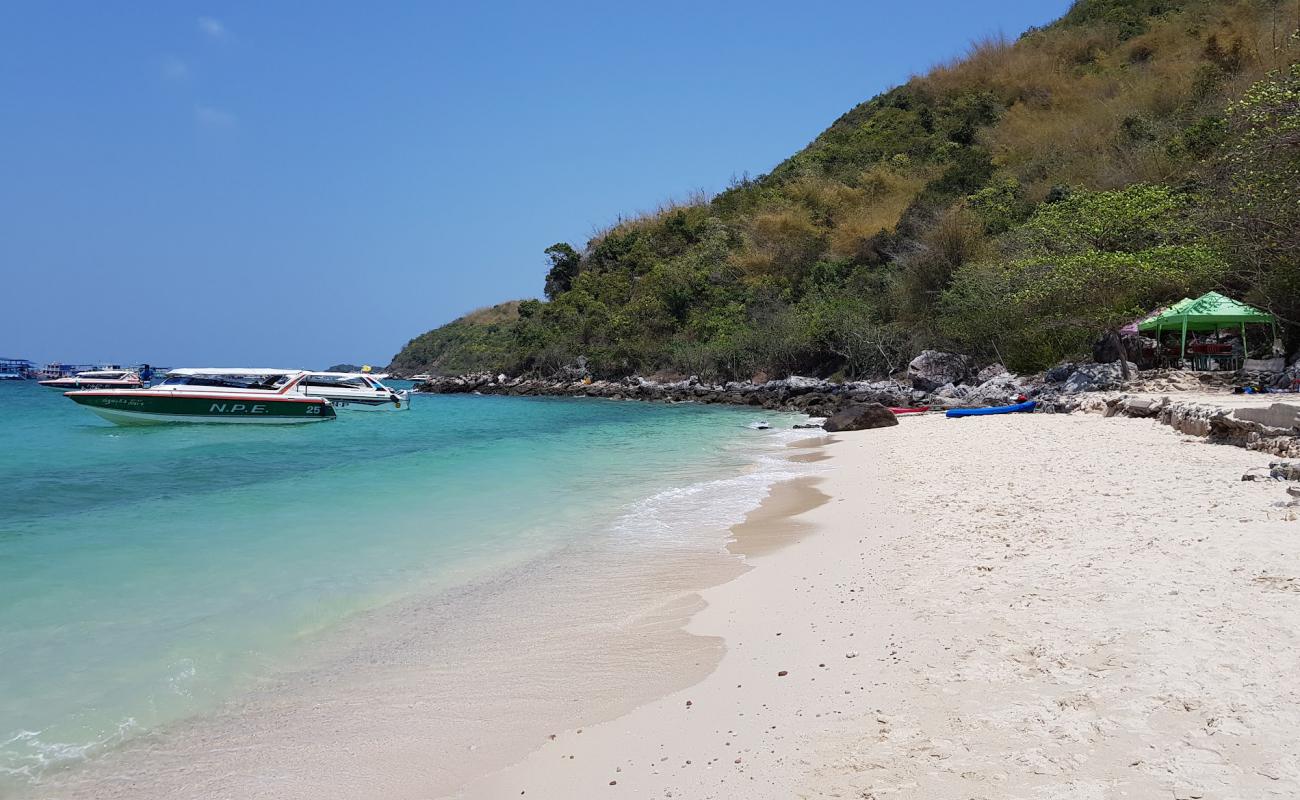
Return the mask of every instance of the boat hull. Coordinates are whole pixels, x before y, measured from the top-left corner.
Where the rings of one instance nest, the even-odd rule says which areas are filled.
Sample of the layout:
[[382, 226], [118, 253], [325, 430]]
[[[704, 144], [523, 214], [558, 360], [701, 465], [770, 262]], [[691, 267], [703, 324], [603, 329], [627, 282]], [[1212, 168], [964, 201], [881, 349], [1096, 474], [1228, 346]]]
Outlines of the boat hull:
[[318, 422], [336, 419], [335, 411], [329, 403], [321, 400], [268, 397], [177, 396], [125, 391], [67, 392], [66, 396], [104, 419], [119, 425], [151, 425], [181, 423], [256, 424], [289, 424]]
[[58, 379], [38, 381], [41, 386], [66, 392], [71, 391], [105, 389], [144, 389], [144, 384], [138, 381], [130, 382], [103, 380], [73, 380]]
[[396, 400], [389, 397], [362, 397], [335, 395], [324, 392], [320, 393], [309, 390], [308, 396], [321, 397], [329, 400], [332, 406], [338, 411], [389, 412], [410, 410], [410, 400], [407, 392], [400, 393]]

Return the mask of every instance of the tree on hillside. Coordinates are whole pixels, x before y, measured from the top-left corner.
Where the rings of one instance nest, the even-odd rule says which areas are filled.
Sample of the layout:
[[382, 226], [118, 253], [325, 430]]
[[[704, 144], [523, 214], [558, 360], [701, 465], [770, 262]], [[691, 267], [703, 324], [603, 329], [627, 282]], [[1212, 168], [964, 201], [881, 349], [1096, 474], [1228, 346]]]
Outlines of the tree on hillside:
[[575, 249], [567, 243], [562, 242], [551, 245], [544, 251], [549, 261], [550, 267], [545, 279], [544, 292], [548, 299], [553, 299], [558, 295], [569, 290], [578, 274], [581, 258]]
[[1286, 72], [1278, 73], [1252, 87], [1239, 102], [1229, 109], [1229, 124], [1232, 135], [1221, 166], [1217, 212], [1219, 227], [1231, 244], [1245, 283], [1249, 285], [1256, 300], [1290, 324], [1300, 323], [1300, 211], [1300, 64]]

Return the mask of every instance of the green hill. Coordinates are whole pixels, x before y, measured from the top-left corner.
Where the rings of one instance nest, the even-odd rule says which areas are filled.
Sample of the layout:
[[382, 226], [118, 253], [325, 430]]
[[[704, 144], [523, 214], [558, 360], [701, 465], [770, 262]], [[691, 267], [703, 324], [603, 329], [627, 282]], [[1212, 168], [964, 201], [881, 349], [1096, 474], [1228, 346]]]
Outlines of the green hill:
[[433, 373], [438, 374], [457, 374], [509, 363], [515, 358], [514, 328], [519, 319], [519, 301], [511, 301], [491, 307], [479, 309], [413, 339], [395, 357], [386, 370], [403, 374]]
[[714, 197], [668, 207], [607, 229], [578, 249], [561, 243], [547, 249], [546, 301], [528, 300], [473, 314], [416, 338], [393, 359], [392, 370], [546, 372], [583, 356], [599, 376], [668, 370], [739, 379], [756, 372], [864, 375], [891, 373], [922, 347], [953, 348], [1024, 371], [1078, 354], [1102, 332], [1166, 301], [1218, 288], [1267, 308], [1289, 323], [1300, 320], [1300, 209], [1300, 7], [1271, 0], [1079, 0], [1060, 21], [1010, 41], [995, 38], [850, 110], [806, 147], [763, 176], [737, 183]]

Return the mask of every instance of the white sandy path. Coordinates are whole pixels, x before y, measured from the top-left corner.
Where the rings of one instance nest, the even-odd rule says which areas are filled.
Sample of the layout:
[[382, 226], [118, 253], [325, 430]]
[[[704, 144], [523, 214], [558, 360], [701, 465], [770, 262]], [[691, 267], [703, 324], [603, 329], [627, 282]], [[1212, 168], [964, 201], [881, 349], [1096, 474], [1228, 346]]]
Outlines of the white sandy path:
[[521, 763], [472, 786], [463, 797], [892, 798], [1300, 798], [1300, 527], [1279, 483], [1241, 483], [1242, 472], [1269, 460], [1258, 454], [1184, 438], [1150, 421], [1035, 415], [970, 420], [910, 419], [892, 429], [841, 435], [821, 488], [834, 499], [804, 515], [820, 532], [758, 561], [758, 569], [704, 594], [709, 606], [690, 623], [692, 632], [725, 636], [728, 650], [717, 672], [696, 686], [579, 733], [565, 730]]

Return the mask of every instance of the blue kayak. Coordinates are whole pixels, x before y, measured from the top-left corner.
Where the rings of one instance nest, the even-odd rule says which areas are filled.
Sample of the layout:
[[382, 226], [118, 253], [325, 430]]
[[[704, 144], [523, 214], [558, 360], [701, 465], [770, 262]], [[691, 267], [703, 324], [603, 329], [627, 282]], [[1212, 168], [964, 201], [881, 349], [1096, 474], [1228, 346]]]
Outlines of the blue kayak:
[[954, 418], [1028, 412], [1032, 412], [1036, 404], [1034, 400], [1007, 406], [981, 408], [953, 409], [946, 411], [946, 417]]

